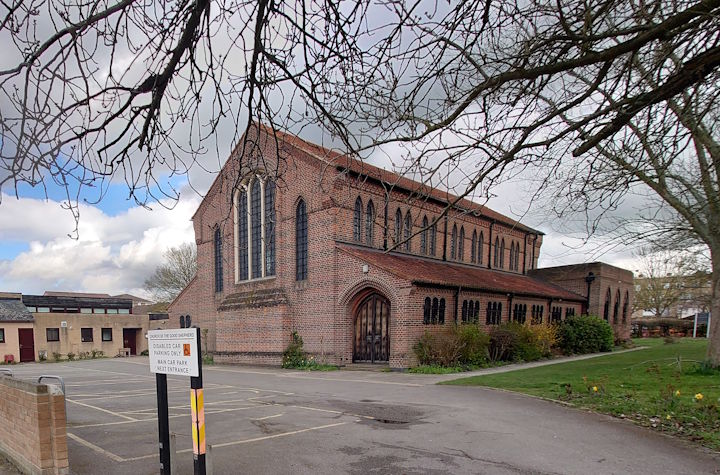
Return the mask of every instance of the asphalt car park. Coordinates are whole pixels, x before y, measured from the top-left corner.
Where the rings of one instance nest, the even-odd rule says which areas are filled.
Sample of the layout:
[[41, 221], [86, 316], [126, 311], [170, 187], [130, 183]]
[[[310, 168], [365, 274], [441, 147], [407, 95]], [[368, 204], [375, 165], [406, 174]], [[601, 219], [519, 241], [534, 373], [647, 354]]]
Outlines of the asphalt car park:
[[[716, 455], [614, 419], [515, 394], [478, 388], [434, 385], [442, 377], [391, 373], [344, 371], [313, 373], [266, 368], [214, 365], [204, 369], [206, 429], [214, 473], [592, 473], [719, 473], [720, 461]], [[158, 472], [158, 432], [155, 378], [145, 357], [21, 365], [13, 368], [16, 378], [33, 379], [46, 373], [62, 377], [66, 388], [68, 448], [72, 473], [149, 474]], [[176, 440], [175, 473], [192, 473], [189, 378], [168, 376], [170, 428]]]

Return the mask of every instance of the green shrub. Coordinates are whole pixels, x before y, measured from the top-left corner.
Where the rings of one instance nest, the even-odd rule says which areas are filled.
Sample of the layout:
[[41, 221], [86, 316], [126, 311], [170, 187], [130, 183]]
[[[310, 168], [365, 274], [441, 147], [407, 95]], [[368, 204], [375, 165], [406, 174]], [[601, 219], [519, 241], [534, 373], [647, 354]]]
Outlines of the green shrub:
[[62, 358], [62, 354], [57, 352], [53, 352], [52, 355], [55, 362], [60, 361]]
[[149, 350], [144, 350], [139, 354], [142, 356], [149, 356]]
[[82, 360], [84, 359], [88, 359], [90, 356], [90, 352], [84, 351], [82, 351], [78, 353], [78, 359]]
[[100, 358], [104, 357], [104, 351], [95, 349], [94, 348], [91, 352], [91, 358], [93, 359]]
[[38, 358], [40, 362], [43, 362], [47, 360], [47, 352], [43, 351], [40, 351], [38, 354]]
[[559, 339], [558, 346], [565, 354], [581, 354], [599, 352], [607, 352], [612, 351], [614, 341], [613, 332], [610, 324], [601, 318], [590, 316], [574, 316], [568, 318], [559, 324], [558, 329], [558, 335]]
[[515, 353], [519, 338], [517, 329], [520, 325], [516, 323], [505, 323], [492, 328], [490, 332], [490, 336], [489, 357], [491, 361], [511, 361], [515, 359]]
[[291, 335], [291, 342], [283, 353], [282, 368], [297, 368], [305, 366], [307, 361], [303, 347], [303, 341], [301, 336], [294, 330]]
[[482, 365], [487, 363], [489, 358], [489, 352], [490, 336], [480, 329], [478, 325], [475, 324], [459, 325], [452, 330], [457, 333], [461, 345], [459, 363], [466, 365]]
[[448, 368], [462, 366], [476, 366], [486, 364], [488, 360], [488, 348], [490, 339], [488, 335], [482, 331], [478, 325], [470, 324], [466, 325], [450, 325], [434, 335], [426, 331], [413, 348], [419, 363], [424, 366], [437, 366]]
[[67, 355], [68, 360], [71, 361], [75, 360], [76, 354], [73, 352], [69, 352]]

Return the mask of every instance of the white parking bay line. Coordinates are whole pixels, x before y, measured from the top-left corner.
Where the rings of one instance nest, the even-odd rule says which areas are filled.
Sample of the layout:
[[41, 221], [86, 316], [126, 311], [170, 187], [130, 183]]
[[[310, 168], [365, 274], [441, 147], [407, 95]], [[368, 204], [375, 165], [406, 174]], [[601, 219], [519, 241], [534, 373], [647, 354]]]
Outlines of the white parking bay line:
[[[214, 449], [224, 447], [244, 444], [256, 442], [299, 434], [307, 432], [336, 427], [348, 424], [350, 422], [338, 422], [340, 423], [335, 423], [287, 432], [265, 436], [216, 444], [211, 444]], [[132, 461], [158, 457], [157, 453], [148, 455], [123, 459], [123, 461]], [[177, 453], [187, 453], [192, 452], [192, 448], [177, 451]]]
[[110, 414], [117, 417], [125, 419], [129, 421], [136, 422], [140, 420], [127, 416], [113, 411], [88, 404], [83, 403], [75, 400], [70, 399], [66, 399], [67, 402], [69, 402], [86, 407]]
[[263, 417], [257, 418], [252, 418], [249, 420], [257, 421], [261, 421], [269, 419], [274, 418], [280, 417], [284, 415], [284, 413], [279, 413], [281, 414], [277, 414]]
[[67, 437], [68, 437], [84, 446], [109, 458], [114, 461], [119, 462], [123, 462], [127, 459], [125, 459], [102, 448], [86, 440], [81, 438], [73, 433], [67, 432]]

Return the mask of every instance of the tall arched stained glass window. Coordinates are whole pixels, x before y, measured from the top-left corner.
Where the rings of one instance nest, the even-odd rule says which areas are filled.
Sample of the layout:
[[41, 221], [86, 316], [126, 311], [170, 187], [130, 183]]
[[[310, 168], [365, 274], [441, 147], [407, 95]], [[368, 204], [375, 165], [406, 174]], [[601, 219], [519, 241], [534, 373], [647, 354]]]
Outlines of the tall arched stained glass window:
[[616, 292], [616, 294], [613, 313], [613, 323], [615, 324], [619, 323], [619, 314], [621, 302], [621, 293], [619, 287]]
[[483, 263], [484, 245], [484, 235], [482, 231], [481, 231], [479, 235], [479, 237], [477, 247], [477, 261], [478, 265]]
[[248, 268], [248, 222], [249, 218], [247, 202], [247, 194], [244, 187], [238, 192], [237, 205], [237, 219], [238, 253], [238, 280], [242, 281], [249, 279]]
[[437, 227], [436, 223], [432, 223], [434, 224], [430, 227], [429, 248], [429, 253], [432, 257], [436, 255], [436, 247]]
[[214, 234], [214, 254], [215, 288], [215, 292], [223, 292], [223, 267], [222, 244], [222, 235], [219, 227], [216, 227]]
[[308, 225], [306, 207], [305, 203], [301, 198], [296, 209], [296, 226], [295, 239], [296, 261], [296, 280], [301, 281], [307, 279], [308, 271]]
[[265, 253], [265, 276], [271, 276], [275, 275], [276, 252], [275, 249], [275, 230], [276, 226], [275, 209], [275, 185], [272, 180], [268, 180], [265, 184], [264, 197], [265, 218], [264, 229]]
[[478, 231], [474, 230], [473, 231], [471, 242], [471, 263], [475, 263], [476, 262], [477, 250], [476, 246], [477, 244], [477, 232]]
[[610, 288], [608, 288], [606, 293], [606, 297], [605, 301], [604, 308], [603, 316], [604, 320], [609, 321], [609, 317], [611, 301], [611, 292]]
[[627, 322], [627, 318], [629, 306], [629, 293], [630, 292], [626, 291], [623, 305], [622, 316], [622, 323], [626, 323]]
[[403, 240], [404, 238], [404, 246], [403, 246], [406, 251], [410, 251], [411, 249], [412, 222], [412, 218], [409, 210], [405, 213]]
[[464, 259], [464, 247], [465, 235], [464, 226], [461, 226], [459, 235], [458, 244], [458, 252], [457, 256], [458, 260], [463, 261]]
[[365, 240], [367, 245], [373, 245], [374, 241], [374, 234], [375, 212], [374, 205], [371, 199], [367, 204], [366, 214], [365, 233]]
[[250, 204], [251, 224], [251, 260], [252, 278], [258, 278], [262, 276], [262, 242], [261, 197], [262, 197], [260, 180], [253, 179], [250, 190], [251, 200]]
[[361, 198], [358, 196], [356, 199], [354, 207], [353, 232], [353, 241], [360, 242], [362, 238], [362, 222], [363, 204]]
[[500, 248], [499, 267], [504, 269], [504, 262], [505, 246], [505, 242], [503, 238], [501, 241]]
[[509, 260], [509, 266], [510, 270], [514, 270], [514, 265], [515, 249], [515, 245], [514, 241], [511, 241], [510, 253]]
[[458, 231], [456, 225], [453, 225], [453, 227], [451, 233], [450, 253], [450, 257], [451, 261], [456, 259], [457, 251], [457, 235]]
[[424, 216], [422, 222], [422, 230], [420, 236], [420, 252], [424, 255], [428, 253], [428, 233], [429, 233], [427, 216]]
[[499, 239], [500, 238], [496, 237], [494, 247], [493, 263], [493, 267], [499, 267], [499, 256], [500, 250], [499, 243]]
[[402, 224], [403, 218], [401, 210], [397, 208], [395, 216], [395, 241], [394, 245], [398, 247], [402, 239]]

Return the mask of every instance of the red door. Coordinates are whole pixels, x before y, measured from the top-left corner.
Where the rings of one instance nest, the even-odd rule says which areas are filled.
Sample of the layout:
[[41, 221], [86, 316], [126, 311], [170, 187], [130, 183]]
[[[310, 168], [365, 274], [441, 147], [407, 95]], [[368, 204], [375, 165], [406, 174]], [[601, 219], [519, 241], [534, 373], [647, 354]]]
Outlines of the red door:
[[130, 355], [137, 355], [136, 345], [136, 341], [137, 329], [123, 329], [123, 348], [130, 348]]
[[18, 334], [20, 353], [19, 358], [21, 362], [30, 362], [35, 361], [34, 342], [34, 336], [33, 329], [18, 329]]

